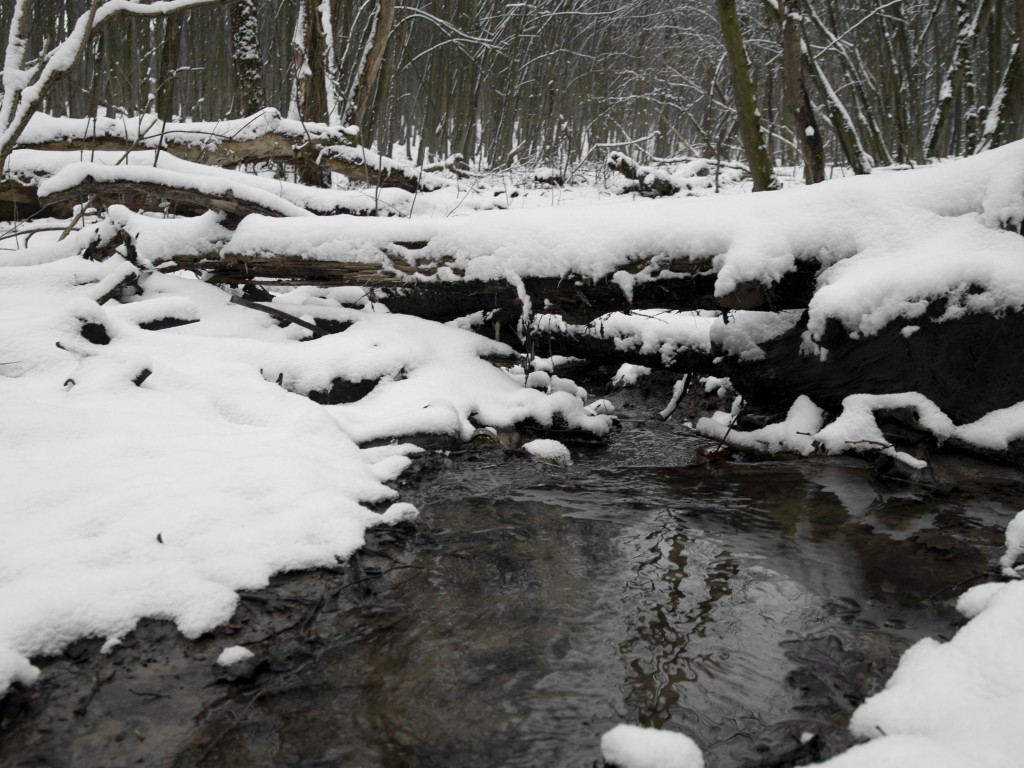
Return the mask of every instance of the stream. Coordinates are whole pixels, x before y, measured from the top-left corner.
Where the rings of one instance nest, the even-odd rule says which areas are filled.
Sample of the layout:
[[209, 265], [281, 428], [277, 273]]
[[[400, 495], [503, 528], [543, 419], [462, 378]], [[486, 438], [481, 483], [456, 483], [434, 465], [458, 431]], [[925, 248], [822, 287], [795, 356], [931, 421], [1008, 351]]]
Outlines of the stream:
[[[495, 449], [427, 462], [407, 481], [402, 495], [422, 510], [418, 524], [375, 532], [363, 553], [337, 569], [279, 576], [268, 589], [245, 596], [234, 621], [212, 636], [185, 642], [167, 622], [147, 621], [114, 655], [101, 655], [98, 641], [79, 641], [60, 658], [43, 660], [44, 682], [0, 702], [0, 764], [99, 766], [600, 766], [599, 736], [620, 721], [682, 731], [703, 747], [709, 768], [774, 765], [807, 734], [817, 735], [821, 758], [851, 744], [845, 725], [855, 705], [883, 685], [904, 650], [922, 636], [948, 638], [960, 623], [951, 603], [962, 590], [988, 576], [1001, 551], [1005, 525], [1020, 507], [1020, 478], [1011, 472], [978, 470], [975, 487], [950, 493], [877, 478], [863, 462], [846, 459], [727, 464], [719, 467], [687, 467], [699, 442], [674, 422], [662, 423], [643, 403], [619, 404], [624, 427], [609, 446], [573, 447], [575, 465], [560, 469]], [[257, 651], [257, 663], [228, 674], [211, 664], [221, 648], [237, 642]]]

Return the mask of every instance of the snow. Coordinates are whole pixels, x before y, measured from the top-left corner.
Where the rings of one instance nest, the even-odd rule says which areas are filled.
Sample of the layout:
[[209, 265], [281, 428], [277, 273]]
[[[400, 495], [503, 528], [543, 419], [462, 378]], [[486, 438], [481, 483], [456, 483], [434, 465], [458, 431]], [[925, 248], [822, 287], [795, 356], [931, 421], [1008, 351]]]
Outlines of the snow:
[[66, 190], [91, 179], [99, 183], [138, 182], [164, 186], [219, 197], [234, 197], [239, 201], [273, 211], [276, 215], [293, 217], [312, 216], [311, 212], [293, 204], [272, 193], [251, 185], [219, 178], [211, 173], [198, 175], [141, 166], [113, 166], [90, 162], [82, 162], [69, 165], [39, 185], [38, 192], [41, 197], [46, 197]]
[[[311, 340], [307, 331], [231, 303], [226, 291], [190, 278], [154, 273], [140, 276], [137, 293], [97, 303], [124, 276], [138, 276], [139, 269], [118, 256], [99, 263], [73, 255], [97, 235], [93, 226], [60, 242], [0, 252], [0, 367], [0, 458], [5, 470], [5, 501], [0, 513], [0, 693], [14, 682], [30, 683], [39, 675], [28, 659], [57, 652], [78, 637], [99, 637], [109, 652], [145, 617], [169, 619], [188, 637], [196, 637], [230, 619], [240, 590], [262, 588], [274, 573], [331, 565], [357, 551], [369, 527], [415, 522], [418, 513], [389, 486], [420, 449], [400, 438], [429, 432], [468, 440], [477, 426], [507, 427], [528, 417], [540, 424], [563, 423], [603, 435], [611, 429], [611, 417], [590, 412], [573, 393], [528, 391], [479, 356], [510, 351], [505, 346], [456, 328], [413, 318], [341, 306], [352, 291], [300, 289], [280, 297], [274, 304], [297, 316], [328, 316], [354, 323], [342, 333]], [[330, 388], [335, 379], [380, 381], [370, 394], [356, 402], [321, 407], [302, 395]], [[114, 214], [145, 230], [139, 245], [168, 222], [114, 210]], [[105, 329], [109, 344], [90, 343], [80, 334], [85, 323]], [[159, 331], [145, 331], [138, 324], [171, 317], [187, 324]], [[218, 231], [215, 216], [187, 223], [193, 233]], [[167, 246], [155, 236], [149, 238], [152, 254]], [[360, 448], [369, 440], [382, 440], [380, 447]], [[383, 515], [368, 507], [384, 504]]]
[[526, 452], [539, 461], [559, 466], [569, 466], [573, 463], [569, 449], [559, 441], [548, 439], [538, 439], [525, 443], [522, 447]]
[[248, 141], [274, 133], [293, 137], [298, 144], [313, 138], [349, 144], [358, 131], [354, 127], [343, 128], [312, 122], [284, 119], [276, 109], [268, 108], [254, 115], [234, 119], [213, 121], [163, 122], [155, 114], [143, 115], [131, 120], [104, 117], [80, 118], [53, 117], [42, 113], [35, 113], [18, 141], [23, 147], [76, 138], [85, 135], [121, 139], [130, 144], [145, 148], [155, 148], [161, 142], [161, 134], [174, 136], [175, 141], [200, 147], [210, 147], [229, 140]]
[[623, 724], [619, 724], [601, 737], [601, 752], [607, 764], [619, 768], [705, 768], [701, 750], [692, 739], [682, 733]]
[[709, 353], [711, 349], [710, 332], [717, 319], [718, 312], [690, 312], [659, 310], [639, 310], [628, 313], [616, 312], [601, 316], [585, 326], [572, 326], [563, 324], [557, 316], [539, 316], [534, 323], [540, 329], [552, 329], [613, 340], [616, 349], [627, 351], [635, 350], [643, 354], [658, 355], [666, 366], [672, 364], [681, 352], [690, 351]]
[[237, 645], [228, 647], [222, 650], [217, 659], [216, 664], [221, 666], [228, 667], [240, 662], [246, 661], [255, 657], [255, 654], [243, 646]]
[[[430, 433], [461, 442], [527, 420], [609, 434], [612, 412], [546, 364], [509, 374], [480, 359], [511, 350], [460, 328], [385, 313], [360, 289], [298, 289], [276, 296], [273, 305], [296, 316], [353, 323], [345, 332], [321, 338], [230, 302], [227, 292], [193, 278], [146, 272], [146, 268], [189, 253], [280, 254], [381, 265], [433, 261], [437, 280], [502, 278], [522, 287], [527, 276], [609, 279], [628, 297], [637, 285], [682, 267], [715, 268], [720, 298], [748, 280], [768, 285], [811, 258], [823, 266], [807, 315], [809, 354], [831, 319], [861, 337], [897, 321], [908, 336], [936, 297], [948, 300], [940, 322], [970, 313], [1024, 310], [1024, 238], [1001, 228], [1024, 221], [1024, 144], [1017, 143], [970, 158], [900, 174], [879, 173], [771, 194], [608, 202], [571, 209], [486, 211], [465, 217], [438, 201], [406, 219], [247, 216], [232, 233], [214, 213], [188, 220], [166, 219], [111, 206], [108, 218], [65, 239], [0, 253], [0, 460], [5, 469], [4, 505], [0, 512], [0, 691], [39, 678], [30, 658], [56, 653], [78, 637], [99, 637], [109, 652], [145, 617], [169, 619], [189, 638], [209, 631], [232, 617], [239, 590], [263, 587], [274, 573], [333, 564], [357, 551], [372, 526], [415, 524], [419, 513], [390, 486], [420, 450], [405, 439]], [[856, 710], [851, 729], [869, 742], [829, 761], [828, 766], [1012, 766], [1019, 763], [1018, 721], [1024, 709], [1024, 658], [1016, 649], [1024, 628], [1024, 584], [1015, 579], [972, 588], [957, 603], [968, 622], [949, 641], [923, 640], [907, 652], [886, 688]], [[732, 428], [739, 406], [698, 423], [697, 430], [714, 439], [769, 452], [882, 453], [919, 470], [926, 464], [892, 446], [878, 425], [877, 413], [900, 408], [936, 439], [997, 451], [1024, 437], [1024, 402], [959, 425], [919, 393], [852, 394], [832, 417], [798, 392], [784, 421], [751, 432]], [[748, 362], [759, 359], [763, 342], [795, 328], [800, 313], [732, 312], [728, 315], [647, 312], [604, 316], [597, 327], [622, 348], [672, 356], [682, 349], [723, 351]], [[11, 165], [59, 191], [85, 175], [179, 181], [270, 201], [283, 212], [322, 210], [342, 199], [338, 191], [315, 193], [226, 171], [195, 172], [175, 160], [137, 155], [117, 170], [102, 156], [88, 164], [18, 151]], [[605, 758], [623, 766], [701, 766], [700, 751], [683, 735], [619, 725], [601, 740]], [[88, 261], [78, 255], [95, 237], [107, 241], [121, 226], [135, 237], [139, 260]], [[340, 382], [373, 386], [358, 400], [322, 407], [306, 397]], [[1024, 516], [1008, 526], [1001, 573], [1011, 579], [1024, 548]], [[571, 452], [555, 440], [535, 440], [523, 448], [538, 459], [568, 466]], [[624, 364], [613, 380], [620, 386], [636, 384], [650, 369]], [[124, 278], [138, 278], [138, 291], [100, 303]], [[68, 127], [41, 119], [28, 134], [37, 139]], [[80, 333], [85, 325], [104, 329], [110, 343], [89, 342]], [[158, 332], [141, 327], [164, 319], [183, 323]], [[705, 388], [726, 395], [725, 380], [707, 378]], [[268, 114], [277, 131], [288, 123]]]
[[730, 313], [727, 318], [718, 318], [709, 328], [709, 345], [729, 355], [746, 362], [763, 359], [764, 353], [759, 345], [777, 337], [795, 327], [801, 318], [802, 311], [764, 312], [739, 311]]
[[1024, 512], [1020, 512], [1009, 524], [1006, 531], [1006, 550], [999, 563], [1004, 576], [1010, 578], [1020, 578], [1020, 573], [1013, 567], [1024, 551]]
[[824, 764], [832, 768], [852, 766], [931, 765], [1004, 767], [1020, 765], [1019, 716], [1024, 709], [1024, 660], [1016, 649], [1024, 626], [1024, 583], [1016, 581], [1004, 585], [975, 587], [959, 605], [969, 608], [973, 618], [946, 643], [925, 638], [906, 651], [883, 691], [870, 698], [854, 712], [850, 727], [855, 735], [874, 740]]
[[[494, 197], [462, 194], [458, 196], [446, 189], [415, 194], [395, 187], [382, 188], [369, 193], [362, 189], [319, 189], [275, 178], [190, 162], [163, 151], [139, 149], [130, 153], [105, 151], [87, 152], [51, 152], [21, 148], [14, 152], [8, 162], [9, 173], [25, 181], [44, 184], [47, 193], [59, 192], [76, 183], [87, 173], [97, 178], [116, 179], [119, 172], [129, 178], [133, 172], [125, 167], [150, 168], [148, 181], [167, 184], [181, 184], [184, 178], [186, 188], [231, 189], [240, 199], [276, 197], [267, 205], [296, 207], [321, 215], [343, 212], [364, 215], [442, 217], [459, 210], [464, 213], [501, 207]], [[85, 167], [73, 172], [65, 170], [86, 162]], [[96, 170], [96, 165], [114, 166], [118, 169]]]
[[[696, 266], [716, 269], [715, 295], [723, 297], [747, 281], [769, 285], [811, 258], [823, 267], [808, 313], [808, 340], [819, 340], [829, 319], [837, 320], [855, 336], [872, 334], [897, 319], [913, 327], [933, 299], [948, 301], [940, 322], [973, 312], [995, 313], [1024, 309], [1024, 239], [1001, 228], [1024, 220], [1024, 141], [967, 158], [906, 172], [837, 179], [815, 187], [795, 187], [770, 195], [730, 195], [652, 200], [620, 199], [582, 206], [479, 211], [497, 204], [481, 195], [458, 195], [449, 189], [417, 196], [363, 194], [362, 210], [387, 210], [413, 218], [326, 216], [311, 218], [247, 216], [234, 232], [210, 230], [206, 245], [215, 253], [256, 257], [273, 254], [378, 265], [427, 264], [437, 267], [435, 275], [421, 280], [504, 279], [518, 285], [524, 277], [578, 277], [613, 280], [628, 298], [638, 285]], [[218, 169], [202, 172], [165, 156], [158, 161], [161, 169], [103, 171], [108, 174], [138, 174], [158, 180], [166, 174], [193, 174], [193, 186], [235, 190], [260, 200], [278, 196], [277, 208], [292, 206], [322, 212], [356, 204], [353, 193], [334, 191], [305, 192], [273, 179], [257, 179]], [[763, 317], [745, 323], [737, 312], [738, 325], [714, 332], [746, 359], [759, 354], [752, 329], [764, 329]], [[101, 172], [93, 165], [45, 171], [52, 177], [43, 189], [59, 189], [84, 174]], [[37, 155], [12, 158], [12, 167], [32, 174]], [[171, 231], [195, 225], [173, 221], [164, 224], [163, 234], [182, 242]], [[630, 332], [631, 343], [646, 344], [643, 333]], [[777, 323], [794, 321], [782, 313]], [[138, 156], [139, 166], [154, 159]]]
[[815, 437], [820, 435], [825, 414], [806, 395], [800, 395], [795, 400], [783, 422], [748, 432], [742, 432], [731, 429], [731, 421], [725, 425], [711, 418], [703, 418], [698, 421], [697, 428], [698, 432], [714, 440], [725, 441], [745, 449], [771, 453], [790, 452], [809, 456], [815, 449]]
[[643, 378], [651, 374], [653, 370], [649, 367], [626, 363], [622, 363], [612, 379], [612, 384], [615, 386], [625, 387], [634, 386]]

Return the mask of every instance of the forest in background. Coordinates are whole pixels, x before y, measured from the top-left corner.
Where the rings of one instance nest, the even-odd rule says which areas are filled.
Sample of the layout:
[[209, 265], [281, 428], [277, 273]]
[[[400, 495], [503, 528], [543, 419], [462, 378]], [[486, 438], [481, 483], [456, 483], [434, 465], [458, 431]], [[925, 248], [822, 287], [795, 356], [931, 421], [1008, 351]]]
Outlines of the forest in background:
[[[265, 105], [308, 121], [360, 125], [363, 143], [419, 165], [458, 153], [479, 169], [545, 163], [565, 172], [599, 151], [625, 147], [644, 162], [690, 156], [751, 160], [741, 128], [746, 111], [758, 120], [771, 164], [798, 165], [809, 135], [820, 135], [824, 163], [850, 165], [856, 170], [973, 153], [1024, 136], [1024, 102], [1018, 41], [1024, 22], [1024, 0], [715, 0], [541, 0], [509, 3], [487, 0], [284, 0], [279, 2], [236, 1], [196, 7], [166, 18], [123, 18], [94, 35], [77, 67], [48, 91], [39, 108], [52, 115], [133, 117], [154, 111], [166, 118], [213, 120], [248, 114]], [[28, 4], [23, 28], [29, 59], [67, 37], [89, 0], [37, 0]], [[753, 87], [753, 110], [743, 103], [726, 19], [733, 13]], [[14, 2], [0, 3], [0, 34], [8, 34]], [[805, 115], [821, 133], [793, 116], [802, 89]]]

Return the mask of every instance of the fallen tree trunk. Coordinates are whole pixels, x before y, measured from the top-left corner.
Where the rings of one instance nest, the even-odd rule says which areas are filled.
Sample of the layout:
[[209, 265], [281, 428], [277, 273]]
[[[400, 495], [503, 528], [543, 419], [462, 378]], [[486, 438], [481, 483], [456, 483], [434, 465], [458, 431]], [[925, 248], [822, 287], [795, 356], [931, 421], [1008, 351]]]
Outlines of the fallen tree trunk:
[[307, 211], [280, 199], [271, 199], [269, 195], [257, 196], [238, 195], [232, 185], [219, 185], [219, 189], [211, 189], [208, 182], [202, 185], [191, 186], [182, 181], [172, 184], [163, 180], [138, 178], [134, 179], [121, 175], [115, 178], [99, 179], [86, 175], [81, 182], [37, 197], [40, 209], [65, 209], [82, 200], [92, 199], [96, 205], [106, 207], [115, 203], [125, 204], [134, 210], [161, 210], [169, 205], [174, 214], [199, 215], [210, 210], [226, 213], [230, 217], [226, 225], [230, 228], [248, 214], [258, 214], [272, 217], [309, 215]]
[[572, 326], [565, 328], [550, 327], [532, 331], [529, 343], [532, 354], [542, 357], [561, 356], [582, 358], [594, 365], [619, 365], [627, 363], [680, 373], [710, 373], [720, 371], [720, 366], [715, 362], [717, 355], [710, 351], [691, 347], [666, 345], [654, 350], [647, 350], [640, 343], [621, 337], [602, 333], [599, 324], [593, 323], [584, 326]]
[[17, 148], [47, 151], [72, 151], [86, 153], [105, 151], [125, 152], [159, 150], [189, 161], [219, 167], [231, 167], [243, 164], [272, 162], [283, 163], [312, 162], [327, 171], [339, 173], [352, 180], [382, 187], [396, 187], [411, 192], [439, 189], [452, 183], [441, 176], [395, 162], [357, 144], [351, 132], [321, 124], [282, 119], [276, 110], [268, 109], [247, 118], [216, 123], [164, 123], [151, 114], [133, 123], [105, 118], [82, 120], [62, 120], [41, 115], [34, 118], [29, 129], [17, 143]]
[[[508, 310], [518, 315], [523, 311], [523, 292], [534, 308], [562, 315], [567, 322], [584, 323], [609, 312], [631, 309], [699, 309], [778, 310], [805, 307], [813, 292], [818, 264], [804, 261], [771, 286], [744, 282], [729, 294], [718, 298], [714, 294], [716, 276], [707, 263], [674, 260], [665, 271], [668, 276], [635, 283], [628, 297], [619, 284], [608, 278], [594, 279], [573, 274], [556, 277], [521, 277], [522, 287], [505, 280], [433, 279], [446, 261], [434, 259], [412, 262], [383, 255], [380, 263], [316, 260], [290, 255], [259, 255], [225, 252], [179, 255], [173, 259], [175, 268], [200, 271], [210, 283], [239, 284], [258, 279], [262, 285], [281, 284], [330, 286], [360, 285], [395, 312], [444, 321], [492, 309]], [[646, 262], [633, 262], [632, 269], [640, 269]]]

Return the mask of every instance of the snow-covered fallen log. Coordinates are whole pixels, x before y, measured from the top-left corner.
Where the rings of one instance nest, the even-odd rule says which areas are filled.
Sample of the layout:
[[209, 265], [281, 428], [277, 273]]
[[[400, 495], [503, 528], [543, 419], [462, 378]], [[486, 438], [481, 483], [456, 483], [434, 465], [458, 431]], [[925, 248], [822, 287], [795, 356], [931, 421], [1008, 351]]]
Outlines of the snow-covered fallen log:
[[[561, 314], [568, 324], [585, 324], [611, 311], [640, 308], [766, 310], [752, 346], [734, 347], [743, 323], [733, 325], [720, 350], [714, 350], [747, 398], [772, 413], [783, 414], [797, 393], [809, 394], [824, 408], [837, 409], [848, 394], [916, 391], [932, 399], [959, 423], [1024, 400], [1014, 343], [1024, 303], [1024, 240], [1016, 231], [1024, 217], [1024, 142], [961, 160], [900, 174], [876, 174], [762, 195], [615, 202], [576, 208], [511, 210], [441, 218], [377, 219], [246, 216], [232, 232], [212, 217], [193, 221], [157, 220], [112, 207], [108, 222], [125, 230], [142, 265], [199, 271], [212, 282], [264, 281], [359, 286], [397, 311], [443, 320], [485, 311], [506, 333], [539, 314]], [[779, 314], [788, 309], [806, 309], [805, 314]]]
[[41, 113], [34, 115], [15, 146], [22, 149], [84, 153], [83, 160], [92, 152], [108, 151], [124, 153], [159, 150], [184, 160], [216, 167], [231, 167], [244, 164], [274, 162], [283, 163], [309, 162], [353, 180], [380, 187], [395, 187], [412, 192], [438, 189], [452, 184], [447, 178], [399, 163], [358, 145], [355, 130], [282, 118], [276, 110], [266, 109], [254, 115], [239, 119], [214, 122], [165, 123], [152, 114], [130, 119], [100, 118], [76, 119], [52, 117]]
[[[246, 211], [242, 206], [247, 199], [260, 204], [265, 215], [302, 215], [306, 212], [322, 216], [343, 214], [384, 216], [445, 215], [455, 208], [466, 211], [498, 208], [496, 200], [473, 194], [456, 196], [443, 188], [432, 192], [411, 192], [395, 187], [378, 188], [369, 193], [363, 189], [320, 189], [280, 179], [184, 160], [166, 152], [157, 150], [65, 152], [20, 149], [11, 155], [0, 183], [0, 220], [19, 220], [42, 214], [60, 217], [71, 216], [73, 205], [93, 198], [97, 207], [105, 207], [115, 202], [127, 202], [132, 209], [193, 216], [209, 210], [226, 210], [223, 199], [229, 192], [239, 203], [239, 212], [261, 212], [258, 207]], [[87, 175], [93, 180], [83, 183]]]
[[673, 173], [658, 167], [643, 165], [621, 152], [616, 151], [609, 154], [607, 164], [610, 169], [619, 173], [633, 183], [626, 187], [626, 191], [636, 191], [642, 195], [654, 197], [676, 195], [680, 193], [693, 194], [718, 190], [719, 186], [726, 183], [733, 185], [749, 173], [735, 166], [716, 163], [717, 170], [712, 174], [710, 161], [691, 158], [678, 161], [679, 166]]
[[200, 213], [207, 210], [224, 212], [236, 221], [250, 214], [278, 217], [287, 216], [297, 217], [313, 215], [305, 209], [292, 204], [278, 196], [247, 184], [157, 169], [134, 166], [106, 166], [93, 163], [79, 163], [68, 167], [40, 185], [37, 191], [40, 207], [53, 207], [82, 200], [92, 200], [95, 205], [108, 206], [112, 200], [129, 201], [129, 207], [138, 210], [157, 210], [165, 206], [173, 211]]

